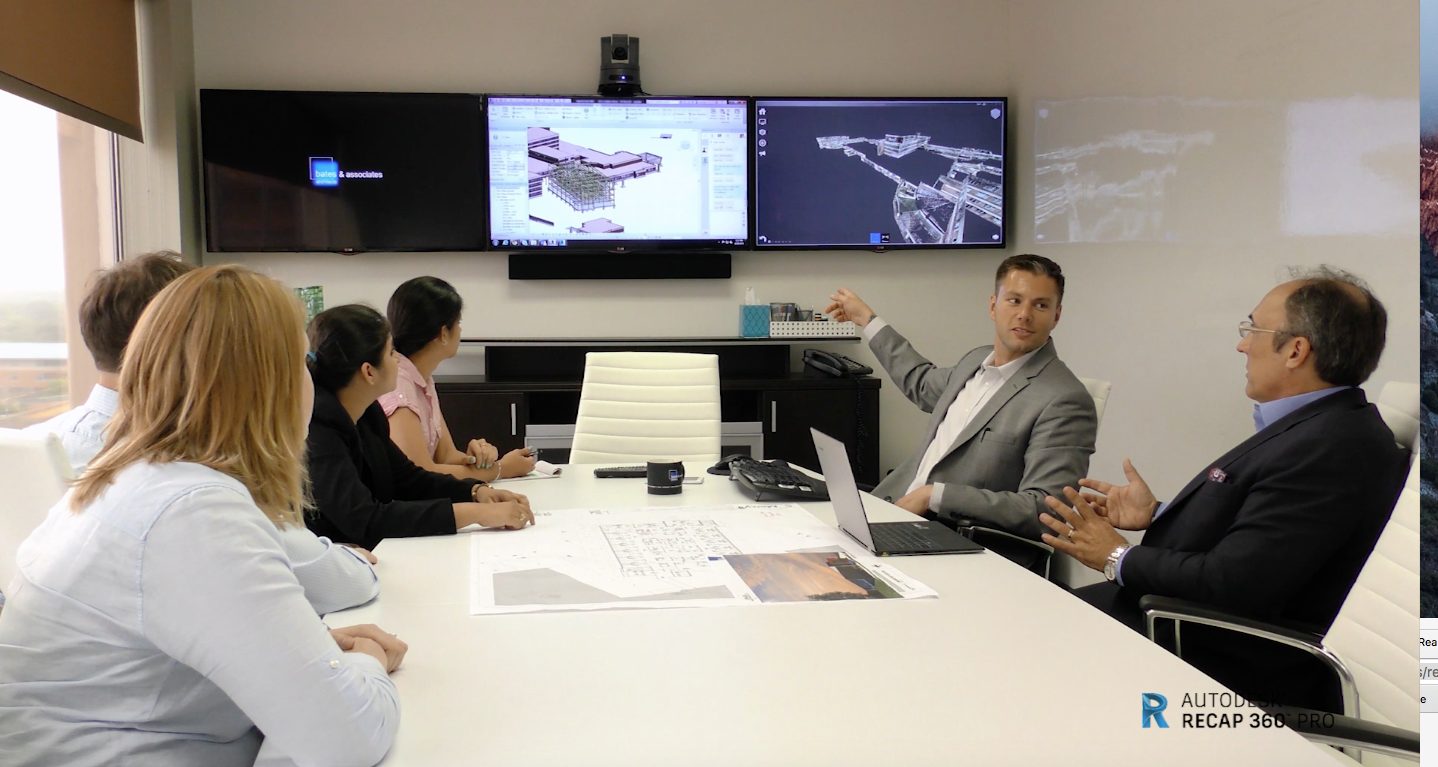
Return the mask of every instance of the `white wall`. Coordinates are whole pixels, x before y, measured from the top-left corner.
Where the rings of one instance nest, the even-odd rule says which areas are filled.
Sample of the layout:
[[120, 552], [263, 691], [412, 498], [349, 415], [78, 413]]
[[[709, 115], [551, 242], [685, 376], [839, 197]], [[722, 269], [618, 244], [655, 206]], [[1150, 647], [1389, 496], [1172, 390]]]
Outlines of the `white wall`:
[[[1005, 252], [736, 254], [732, 281], [510, 283], [503, 254], [327, 255], [244, 255], [236, 258], [298, 285], [324, 284], [329, 305], [361, 299], [381, 307], [394, 284], [428, 272], [453, 281], [467, 300], [466, 332], [489, 336], [730, 334], [744, 287], [754, 285], [763, 299], [820, 304], [837, 284], [855, 288], [936, 361], [949, 361], [992, 336], [984, 310], [994, 266], [1008, 253], [1033, 250], [1057, 259], [1069, 274], [1069, 292], [1056, 338], [1063, 358], [1081, 375], [1111, 379], [1115, 385], [1091, 471], [1116, 478], [1121, 457], [1131, 455], [1164, 495], [1252, 430], [1235, 327], [1289, 264], [1334, 263], [1365, 276], [1390, 309], [1389, 348], [1369, 390], [1390, 379], [1417, 380], [1416, 185], [1418, 23], [1416, 3], [1319, 1], [999, 0], [640, 2], [311, 0], [193, 1], [196, 82], [199, 87], [591, 93], [597, 81], [597, 38], [615, 31], [641, 36], [643, 83], [650, 93], [770, 95], [1010, 95], [1014, 248]], [[1034, 153], [1082, 154], [1084, 145], [1127, 135], [1134, 141], [1073, 160], [1066, 188], [1083, 201], [1074, 212], [1035, 226], [1035, 169], [1063, 162]], [[911, 451], [925, 419], [885, 385], [881, 458], [890, 467]], [[866, 359], [859, 346], [837, 348]]]
[[[1289, 264], [1333, 263], [1368, 279], [1390, 312], [1388, 351], [1367, 389], [1374, 394], [1385, 380], [1418, 380], [1416, 271], [1417, 6], [1408, 3], [1268, 2], [1143, 3], [1121, 0], [1075, 3], [1028, 0], [1013, 7], [1014, 27], [1023, 40], [1013, 93], [1039, 152], [1076, 144], [1089, 135], [1083, 125], [1037, 128], [1036, 103], [1104, 124], [1193, 136], [1210, 143], [1176, 156], [1162, 154], [1137, 164], [1132, 155], [1090, 168], [1120, 180], [1138, 164], [1150, 170], [1170, 169], [1160, 202], [1152, 193], [1144, 210], [1162, 215], [1136, 242], [1108, 230], [1102, 242], [1055, 243], [1034, 241], [1032, 165], [1016, 168], [1020, 242], [1062, 262], [1072, 283], [1059, 338], [1065, 359], [1082, 374], [1113, 379], [1114, 386], [1090, 473], [1117, 480], [1123, 456], [1130, 456], [1163, 498], [1253, 430], [1235, 327]], [[1025, 151], [1020, 162], [1033, 163], [1033, 151]]]
[[[270, 1], [238, 3], [194, 0], [196, 85], [202, 88], [370, 89], [569, 93], [592, 93], [598, 81], [599, 37], [617, 31], [640, 36], [644, 87], [651, 93], [769, 95], [1002, 95], [1012, 91], [1006, 2], [913, 2], [890, 5], [855, 0], [790, 2], [498, 2]], [[974, 251], [924, 255], [855, 253], [734, 254], [734, 278], [728, 281], [510, 282], [504, 253], [376, 255], [246, 255], [235, 258], [298, 285], [324, 284], [327, 306], [361, 299], [381, 308], [395, 284], [418, 274], [433, 273], [452, 281], [467, 299], [466, 334], [496, 337], [574, 335], [736, 335], [737, 309], [746, 286], [754, 285], [763, 300], [791, 300], [820, 307], [840, 283], [862, 291], [942, 360], [990, 338], [982, 310], [992, 272], [1005, 253]], [[882, 445], [886, 467], [900, 461], [924, 421], [890, 386], [884, 386]], [[854, 356], [868, 356], [857, 344], [835, 347]]]

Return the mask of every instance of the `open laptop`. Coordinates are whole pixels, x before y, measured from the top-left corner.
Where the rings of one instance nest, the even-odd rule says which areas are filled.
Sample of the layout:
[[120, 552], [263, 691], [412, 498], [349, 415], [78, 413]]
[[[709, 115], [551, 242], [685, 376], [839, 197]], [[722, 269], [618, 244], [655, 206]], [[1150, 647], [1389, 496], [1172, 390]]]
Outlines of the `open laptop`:
[[852, 472], [844, 445], [837, 440], [811, 427], [811, 432], [838, 525], [845, 532], [874, 553], [881, 556], [931, 554], [970, 553], [984, 551], [983, 547], [940, 523], [924, 520], [883, 523], [870, 523]]

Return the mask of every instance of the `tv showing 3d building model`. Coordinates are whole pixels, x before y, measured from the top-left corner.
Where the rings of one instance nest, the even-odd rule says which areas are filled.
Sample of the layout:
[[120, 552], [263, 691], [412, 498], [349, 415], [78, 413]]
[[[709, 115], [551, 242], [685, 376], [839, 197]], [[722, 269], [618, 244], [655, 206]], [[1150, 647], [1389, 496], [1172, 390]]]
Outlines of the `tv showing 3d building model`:
[[621, 250], [746, 247], [748, 239], [747, 100], [740, 98], [612, 98], [585, 96], [490, 96], [486, 104], [489, 150], [490, 244], [491, 249], [545, 250], [558, 249], [609, 251]]

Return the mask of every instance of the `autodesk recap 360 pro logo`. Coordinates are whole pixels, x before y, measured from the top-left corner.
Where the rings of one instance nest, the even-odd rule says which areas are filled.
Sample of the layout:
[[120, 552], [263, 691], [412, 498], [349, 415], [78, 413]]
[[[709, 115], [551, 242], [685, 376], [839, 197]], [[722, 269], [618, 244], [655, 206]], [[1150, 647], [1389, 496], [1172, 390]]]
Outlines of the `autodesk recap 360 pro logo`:
[[338, 163], [333, 157], [325, 156], [313, 156], [309, 158], [309, 177], [314, 187], [338, 187], [341, 179], [384, 179], [383, 171], [373, 170], [341, 170]]
[[1162, 728], [1169, 728], [1163, 713], [1168, 706], [1166, 696], [1156, 693], [1145, 692], [1141, 694], [1142, 698], [1142, 728], [1148, 728], [1155, 726]]

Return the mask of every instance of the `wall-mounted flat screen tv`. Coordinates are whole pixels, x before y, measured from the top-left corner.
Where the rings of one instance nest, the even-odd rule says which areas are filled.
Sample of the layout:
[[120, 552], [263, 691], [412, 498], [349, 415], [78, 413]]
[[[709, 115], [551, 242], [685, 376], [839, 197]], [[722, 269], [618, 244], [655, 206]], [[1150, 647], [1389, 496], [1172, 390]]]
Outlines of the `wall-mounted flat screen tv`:
[[486, 100], [489, 198], [489, 244], [492, 249], [519, 251], [589, 251], [611, 253], [731, 249], [748, 247], [748, 110], [745, 98], [701, 97], [635, 97], [489, 95]]
[[206, 90], [200, 94], [206, 240], [209, 251], [468, 251], [485, 249], [483, 97], [472, 94]]
[[1006, 246], [1006, 98], [754, 98], [754, 242], [756, 249], [905, 249], [1000, 248]]

